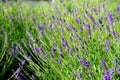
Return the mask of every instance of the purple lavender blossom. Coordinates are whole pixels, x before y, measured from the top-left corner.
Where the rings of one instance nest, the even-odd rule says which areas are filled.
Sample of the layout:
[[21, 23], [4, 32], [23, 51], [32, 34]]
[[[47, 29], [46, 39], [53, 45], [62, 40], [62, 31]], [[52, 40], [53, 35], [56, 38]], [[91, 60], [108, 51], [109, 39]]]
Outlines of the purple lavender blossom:
[[60, 17], [61, 15], [61, 13], [57, 7], [54, 8], [56, 12]]
[[105, 70], [107, 68], [106, 63], [104, 59], [102, 59], [102, 66]]
[[118, 62], [117, 58], [114, 58], [114, 66], [117, 66]]
[[117, 68], [116, 69], [117, 72], [120, 76], [120, 67], [119, 67]]
[[82, 75], [80, 71], [78, 71], [78, 78], [81, 80], [82, 80]]
[[90, 35], [90, 24], [87, 24], [85, 25], [88, 35]]
[[106, 28], [107, 32], [110, 32], [110, 29], [108, 25], [106, 25]]
[[62, 44], [64, 47], [68, 47], [68, 45], [67, 41], [63, 38], [62, 39]]
[[97, 9], [96, 8], [92, 8], [92, 11], [97, 14]]
[[111, 68], [109, 74], [112, 79], [114, 72], [114, 68]]
[[24, 80], [19, 76], [15, 79], [18, 80]]
[[80, 62], [83, 64], [84, 68], [88, 68], [90, 64], [88, 60], [87, 62], [83, 57], [82, 59], [81, 57]]
[[113, 38], [117, 38], [116, 35], [115, 31], [113, 30], [112, 29], [112, 34]]
[[104, 71], [103, 80], [112, 80], [112, 78], [110, 76], [108, 71], [106, 70]]
[[113, 11], [110, 11], [107, 16], [108, 20], [110, 25], [112, 25], [114, 21], [114, 16], [112, 12]]
[[60, 53], [60, 56], [63, 60], [64, 57], [62, 53]]
[[79, 26], [80, 32], [83, 33], [83, 29], [82, 26]]
[[18, 75], [21, 71], [21, 68], [19, 68], [21, 67], [17, 68], [16, 72]]
[[111, 41], [107, 40], [105, 42], [106, 47], [110, 47], [110, 42]]
[[40, 24], [38, 27], [39, 30], [43, 30], [43, 28]]
[[102, 24], [102, 19], [100, 18], [98, 18], [99, 23]]
[[119, 4], [116, 8], [116, 13], [119, 14], [120, 14], [120, 6]]
[[90, 20], [94, 23], [92, 24], [95, 24], [95, 21], [93, 16], [91, 15], [89, 15]]
[[25, 64], [26, 60], [22, 60], [24, 61], [21, 61], [22, 66]]
[[92, 73], [93, 72], [89, 71], [87, 72], [90, 77], [92, 74]]
[[39, 49], [38, 51], [35, 47], [33, 50], [34, 54], [35, 52], [38, 56], [40, 54], [39, 51]]
[[44, 49], [42, 45], [40, 45], [40, 50], [44, 56], [45, 53], [44, 52]]
[[32, 75], [32, 79], [35, 80], [37, 80], [34, 75]]

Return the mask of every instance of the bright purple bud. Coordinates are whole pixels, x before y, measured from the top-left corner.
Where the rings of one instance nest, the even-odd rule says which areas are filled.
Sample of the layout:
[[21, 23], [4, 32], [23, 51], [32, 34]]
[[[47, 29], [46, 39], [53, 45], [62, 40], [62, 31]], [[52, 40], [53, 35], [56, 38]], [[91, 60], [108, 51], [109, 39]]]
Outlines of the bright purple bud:
[[63, 38], [62, 39], [62, 44], [64, 47], [68, 47], [68, 45], [67, 41]]
[[57, 7], [54, 8], [56, 12], [60, 17], [61, 15], [61, 13]]
[[106, 47], [110, 47], [110, 42], [111, 41], [107, 40], [105, 42]]
[[90, 24], [87, 24], [85, 25], [88, 35], [90, 35]]
[[26, 60], [24, 60], [20, 63], [23, 65], [25, 64]]
[[114, 66], [117, 66], [118, 62], [117, 58], [114, 58]]
[[39, 51], [39, 49], [38, 51], [35, 47], [33, 50], [33, 52], [38, 55], [40, 54]]
[[100, 18], [98, 18], [99, 23], [102, 24], [102, 19]]
[[106, 63], [104, 59], [102, 59], [102, 66], [105, 70], [107, 68], [106, 65]]
[[81, 79], [82, 77], [82, 75], [80, 71], [78, 71], [78, 78]]
[[114, 30], [112, 30], [112, 35], [115, 39], [116, 38], [116, 34]]
[[21, 69], [19, 68], [17, 68], [16, 72], [18, 75], [21, 71]]
[[106, 70], [104, 71], [103, 80], [112, 80], [110, 76], [108, 71]]
[[119, 4], [116, 8], [116, 13], [119, 14], [120, 14], [120, 6]]
[[60, 53], [60, 56], [63, 60], [64, 57], [62, 53]]
[[92, 24], [95, 24], [95, 21], [93, 16], [91, 15], [89, 15], [90, 20], [94, 23]]
[[40, 46], [40, 50], [44, 56], [45, 53], [44, 52], [44, 49], [42, 45]]
[[38, 27], [39, 30], [43, 30], [43, 28], [40, 24]]
[[88, 71], [88, 75], [91, 76], [92, 74], [92, 72], [90, 71]]
[[117, 68], [116, 69], [117, 72], [120, 76], [120, 67], [119, 67]]
[[108, 20], [110, 25], [112, 25], [114, 21], [114, 14], [113, 16], [112, 11], [110, 11], [107, 16]]
[[24, 80], [19, 76], [15, 79], [18, 80]]
[[96, 8], [92, 8], [92, 11], [97, 14], [97, 9]]
[[83, 33], [83, 29], [82, 26], [79, 26], [80, 32]]
[[32, 79], [35, 80], [37, 80], [34, 75], [32, 75]]
[[106, 28], [107, 32], [110, 32], [110, 29], [108, 25], [106, 25]]
[[111, 67], [109, 74], [112, 79], [114, 73], [114, 69], [112, 68]]
[[91, 65], [90, 64], [89, 61], [85, 61], [84, 67], [87, 68]]

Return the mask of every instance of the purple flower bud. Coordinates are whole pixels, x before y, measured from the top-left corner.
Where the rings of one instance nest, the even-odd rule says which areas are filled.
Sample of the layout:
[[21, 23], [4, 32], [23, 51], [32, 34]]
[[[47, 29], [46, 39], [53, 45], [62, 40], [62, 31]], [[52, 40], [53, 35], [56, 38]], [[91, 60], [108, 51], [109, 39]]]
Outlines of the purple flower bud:
[[59, 61], [58, 59], [57, 64], [61, 65], [62, 64], [60, 60]]
[[110, 25], [112, 25], [114, 21], [114, 17], [112, 13], [112, 11], [110, 11], [107, 16], [108, 20]]
[[18, 75], [21, 71], [21, 69], [19, 68], [17, 68], [16, 72]]
[[60, 53], [60, 56], [63, 60], [64, 57], [62, 53]]
[[116, 34], [114, 30], [112, 30], [112, 34], [113, 38], [116, 38]]
[[38, 51], [35, 47], [33, 50], [33, 52], [38, 55], [40, 54], [39, 51], [39, 49]]
[[102, 66], [105, 70], [107, 68], [106, 65], [106, 63], [104, 59], [102, 59]]
[[114, 73], [114, 69], [112, 68], [111, 67], [109, 74], [112, 79]]
[[57, 7], [54, 8], [56, 12], [60, 17], [61, 15], [61, 13]]
[[85, 25], [88, 35], [90, 35], [90, 24], [87, 24]]
[[106, 70], [104, 71], [103, 80], [112, 80], [110, 76], [108, 71]]
[[100, 18], [98, 18], [99, 23], [102, 24], [102, 19]]
[[40, 50], [44, 56], [45, 53], [44, 52], [44, 49], [42, 45], [40, 46]]
[[95, 21], [93, 16], [91, 15], [89, 15], [90, 20], [94, 23], [92, 24], [95, 24]]
[[40, 25], [39, 24], [38, 29], [42, 31], [43, 29], [44, 28]]
[[24, 60], [20, 63], [23, 65], [25, 64], [26, 60]]
[[92, 72], [90, 71], [88, 71], [88, 75], [91, 76], [92, 74]]
[[92, 8], [92, 11], [97, 14], [97, 9], [96, 8]]
[[114, 66], [117, 66], [118, 62], [117, 58], [114, 58]]
[[110, 31], [110, 29], [108, 25], [106, 25], [106, 29], [109, 33]]
[[110, 47], [110, 42], [111, 41], [107, 40], [105, 42], [106, 47]]
[[82, 26], [79, 26], [80, 32], [83, 33], [83, 29]]
[[35, 80], [37, 80], [34, 75], [32, 75], [32, 79]]
[[117, 72], [120, 76], [120, 67], [119, 67], [117, 68], [116, 69]]
[[19, 76], [15, 79], [18, 80], [24, 80]]
[[78, 71], [78, 77], [79, 79], [82, 78], [82, 75], [80, 71]]
[[64, 47], [68, 47], [68, 45], [67, 41], [63, 38], [62, 39], [62, 44]]
[[119, 14], [120, 14], [120, 6], [119, 4], [116, 8], [116, 13]]

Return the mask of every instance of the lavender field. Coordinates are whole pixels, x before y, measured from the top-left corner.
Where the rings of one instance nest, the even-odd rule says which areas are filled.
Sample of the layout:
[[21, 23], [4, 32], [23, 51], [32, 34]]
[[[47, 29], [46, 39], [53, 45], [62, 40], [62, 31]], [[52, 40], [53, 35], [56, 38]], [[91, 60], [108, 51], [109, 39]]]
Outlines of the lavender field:
[[15, 2], [1, 2], [0, 5], [0, 63], [0, 80], [120, 80], [120, 0], [54, 0], [54, 2], [41, 1], [37, 2], [29, 2], [26, 0], [20, 0]]

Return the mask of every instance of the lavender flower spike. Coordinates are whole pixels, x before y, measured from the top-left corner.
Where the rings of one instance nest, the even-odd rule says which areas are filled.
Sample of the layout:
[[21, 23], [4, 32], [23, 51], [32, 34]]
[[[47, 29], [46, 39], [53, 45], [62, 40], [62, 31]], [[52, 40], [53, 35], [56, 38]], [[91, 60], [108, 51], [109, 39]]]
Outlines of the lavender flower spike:
[[114, 58], [114, 66], [117, 66], [118, 62], [117, 58]]
[[87, 24], [85, 25], [88, 35], [90, 35], [90, 24]]
[[82, 80], [82, 75], [80, 71], [78, 71], [78, 78], [81, 80]]
[[106, 63], [104, 59], [102, 59], [102, 66], [105, 70], [107, 68], [106, 65]]
[[117, 72], [120, 76], [120, 67], [119, 67], [117, 68], [116, 69]]

